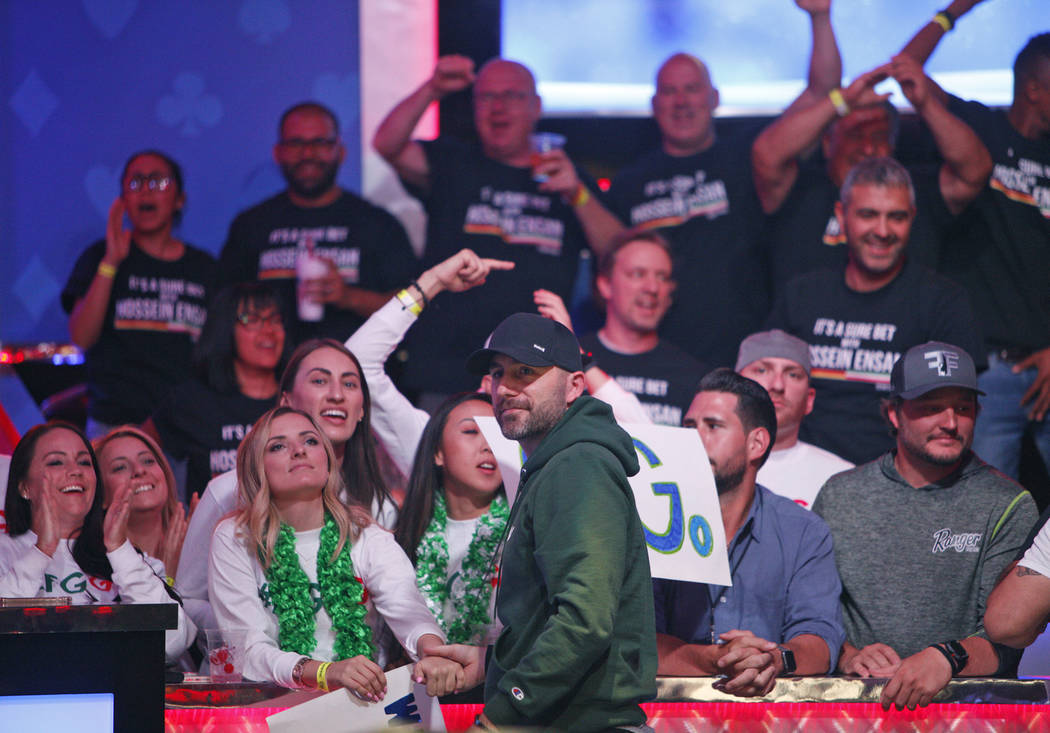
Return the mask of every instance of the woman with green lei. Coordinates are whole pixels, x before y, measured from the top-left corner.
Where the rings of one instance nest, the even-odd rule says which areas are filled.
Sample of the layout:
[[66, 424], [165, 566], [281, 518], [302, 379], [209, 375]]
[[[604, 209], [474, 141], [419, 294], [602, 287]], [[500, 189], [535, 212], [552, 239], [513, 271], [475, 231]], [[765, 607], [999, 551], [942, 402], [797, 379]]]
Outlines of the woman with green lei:
[[443, 642], [444, 635], [431, 617], [416, 586], [411, 564], [390, 533], [373, 523], [366, 508], [341, 501], [342, 480], [334, 450], [324, 432], [305, 411], [280, 406], [262, 415], [242, 443], [236, 456], [240, 511], [219, 523], [213, 536], [209, 567], [209, 591], [219, 628], [247, 630], [243, 673], [250, 679], [274, 682], [288, 687], [330, 689], [347, 687], [365, 699], [376, 701], [386, 695], [386, 679], [376, 660], [373, 632], [384, 620], [412, 659], [418, 660], [412, 676], [426, 680], [430, 694], [445, 694], [458, 688], [463, 670], [456, 663], [427, 653]]
[[429, 608], [452, 643], [484, 645], [493, 641], [500, 630], [494, 616], [494, 587], [498, 570], [495, 555], [507, 522], [508, 506], [496, 460], [474, 419], [480, 416], [493, 417], [490, 396], [482, 393], [463, 393], [449, 398], [437, 410], [425, 428], [416, 453], [404, 503], [395, 532], [395, 538], [415, 565], [417, 582]]

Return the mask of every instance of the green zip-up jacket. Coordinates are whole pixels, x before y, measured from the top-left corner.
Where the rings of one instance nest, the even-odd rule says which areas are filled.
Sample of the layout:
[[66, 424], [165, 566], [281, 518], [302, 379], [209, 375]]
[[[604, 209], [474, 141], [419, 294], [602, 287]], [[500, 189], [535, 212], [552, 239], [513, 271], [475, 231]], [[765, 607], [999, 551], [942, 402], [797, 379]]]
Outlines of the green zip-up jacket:
[[485, 713], [496, 726], [527, 725], [579, 733], [645, 723], [646, 716], [639, 703], [655, 696], [657, 659], [651, 577], [642, 527], [627, 476], [637, 473], [639, 466], [631, 438], [615, 424], [608, 404], [584, 395], [575, 401], [523, 465], [502, 559], [496, 610], [504, 626], [490, 659], [485, 689]]

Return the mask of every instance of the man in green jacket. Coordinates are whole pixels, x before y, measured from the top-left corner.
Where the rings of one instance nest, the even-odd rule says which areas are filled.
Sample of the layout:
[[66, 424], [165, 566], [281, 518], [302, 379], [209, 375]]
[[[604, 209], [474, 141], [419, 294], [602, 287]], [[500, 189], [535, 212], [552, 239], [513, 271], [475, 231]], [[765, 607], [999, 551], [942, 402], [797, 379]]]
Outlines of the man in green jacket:
[[504, 628], [488, 659], [485, 689], [485, 708], [477, 723], [490, 731], [503, 726], [534, 726], [567, 731], [648, 730], [640, 702], [654, 697], [657, 661], [650, 573], [643, 531], [627, 476], [640, 470], [632, 440], [614, 421], [608, 405], [585, 394], [579, 343], [566, 327], [535, 314], [517, 313], [505, 319], [467, 363], [472, 372], [491, 376], [494, 413], [505, 437], [519, 442], [526, 457], [508, 525], [501, 563], [496, 609]]

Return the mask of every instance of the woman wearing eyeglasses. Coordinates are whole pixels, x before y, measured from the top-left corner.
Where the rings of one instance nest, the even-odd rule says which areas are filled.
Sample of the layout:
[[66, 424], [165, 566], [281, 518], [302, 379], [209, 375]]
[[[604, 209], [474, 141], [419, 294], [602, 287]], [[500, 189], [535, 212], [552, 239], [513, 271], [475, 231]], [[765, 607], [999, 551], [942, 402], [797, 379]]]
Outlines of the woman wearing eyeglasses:
[[[186, 200], [181, 169], [175, 161], [160, 151], [144, 151], [131, 156], [122, 171], [120, 194], [110, 209], [105, 238], [90, 246], [77, 261], [62, 293], [62, 306], [70, 315], [69, 326], [73, 341], [85, 352], [89, 395], [88, 434], [97, 438], [114, 425], [144, 422], [174, 383], [184, 380], [189, 370], [192, 346], [203, 326], [215, 262], [211, 255], [176, 238], [174, 232]], [[125, 215], [130, 223], [130, 230], [124, 226]]]
[[212, 477], [235, 468], [237, 445], [255, 421], [275, 403], [278, 391], [278, 377], [287, 361], [289, 350], [280, 303], [274, 290], [266, 283], [241, 283], [223, 289], [211, 300], [207, 319], [193, 353], [194, 378], [180, 383], [153, 415], [152, 420], [165, 451], [176, 461], [186, 463], [185, 497], [202, 493]]

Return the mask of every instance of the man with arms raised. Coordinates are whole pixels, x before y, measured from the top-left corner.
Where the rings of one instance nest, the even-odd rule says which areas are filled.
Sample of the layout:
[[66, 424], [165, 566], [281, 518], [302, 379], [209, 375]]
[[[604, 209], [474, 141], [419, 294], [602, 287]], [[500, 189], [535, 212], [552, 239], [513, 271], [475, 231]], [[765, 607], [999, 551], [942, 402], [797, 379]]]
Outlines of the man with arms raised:
[[799, 440], [799, 430], [804, 417], [812, 411], [815, 398], [815, 390], [810, 384], [810, 365], [809, 346], [802, 340], [778, 329], [748, 335], [740, 345], [736, 367], [737, 372], [761, 384], [769, 393], [776, 411], [777, 423], [776, 441], [768, 459], [757, 474], [757, 481], [779, 495], [791, 499], [804, 508], [811, 508], [820, 488], [830, 476], [854, 466], [850, 463], [827, 451]]
[[[838, 193], [849, 170], [867, 158], [893, 156], [898, 124], [897, 110], [886, 101], [890, 94], [876, 94], [874, 86], [892, 77], [932, 135], [943, 164], [908, 168], [915, 185], [919, 213], [912, 236], [912, 259], [927, 266], [936, 267], [941, 240], [952, 219], [980, 194], [993, 165], [987, 150], [970, 127], [948, 110], [924, 75], [919, 64], [902, 53], [885, 64], [858, 76], [846, 89], [835, 88], [814, 105], [791, 107], [755, 139], [752, 151], [753, 177], [763, 212], [771, 215], [764, 233], [769, 245], [772, 280], [777, 294], [793, 277], [825, 267], [840, 267], [846, 258], [844, 233], [833, 211]], [[824, 156], [806, 156], [819, 143]]]
[[914, 191], [908, 171], [892, 158], [869, 158], [856, 165], [847, 175], [834, 211], [847, 240], [848, 258], [845, 268], [817, 270], [788, 282], [769, 317], [769, 323], [810, 343], [811, 379], [817, 393], [813, 410], [801, 427], [801, 438], [856, 464], [871, 460], [892, 447], [879, 411], [878, 393], [888, 390], [892, 366], [902, 353], [913, 345], [933, 339], [962, 344], [969, 351], [980, 354], [980, 342], [966, 293], [955, 284], [910, 260], [910, 229], [916, 214]]
[[722, 689], [734, 695], [764, 695], [771, 690], [778, 675], [826, 674], [833, 669], [844, 636], [837, 600], [840, 590], [830, 534], [822, 519], [756, 483], [756, 474], [770, 453], [777, 432], [775, 409], [763, 386], [724, 367], [705, 376], [682, 424], [698, 430], [714, 474], [728, 546], [733, 587], [654, 579], [660, 675], [727, 675]]
[[331, 110], [316, 102], [303, 102], [290, 108], [281, 117], [273, 156], [288, 184], [286, 190], [239, 214], [231, 225], [219, 262], [219, 280], [223, 284], [260, 280], [272, 282], [287, 305], [287, 314], [296, 314], [297, 259], [312, 247], [314, 255], [323, 261], [327, 273], [305, 281], [303, 297], [324, 305], [323, 318], [318, 323], [294, 319], [292, 331], [295, 343], [313, 335], [343, 339], [392, 296], [392, 290], [408, 281], [419, 271], [405, 231], [394, 216], [337, 185], [336, 176], [345, 156], [337, 118]]
[[1035, 503], [1026, 490], [982, 461], [971, 450], [979, 393], [974, 362], [966, 351], [951, 344], [931, 341], [910, 348], [892, 369], [892, 397], [884, 403], [885, 416], [895, 434], [895, 448], [878, 459], [830, 479], [817, 498], [813, 511], [829, 524], [836, 547], [836, 562], [842, 583], [842, 604], [847, 640], [837, 664], [840, 672], [865, 677], [891, 677], [880, 698], [884, 708], [925, 706], [955, 676], [992, 676], [1006, 666], [981, 626], [986, 601], [1001, 572], [1011, 562], [1036, 519]]
[[600, 330], [580, 339], [581, 346], [593, 355], [594, 363], [628, 391], [635, 394], [653, 423], [680, 426], [683, 413], [692, 398], [697, 380], [705, 371], [701, 363], [684, 351], [660, 337], [657, 330], [672, 301], [672, 295], [676, 286], [673, 278], [670, 246], [664, 238], [655, 232], [636, 229], [625, 231], [613, 239], [610, 249], [600, 258], [596, 286], [605, 306], [606, 322]]
[[639, 470], [632, 439], [614, 423], [609, 406], [585, 394], [578, 341], [560, 324], [536, 314], [517, 313], [504, 320], [467, 362], [470, 372], [491, 375], [494, 413], [505, 437], [519, 441], [526, 457], [502, 555], [496, 610], [504, 627], [489, 661], [485, 689], [485, 709], [478, 722], [486, 729], [508, 726], [531, 726], [584, 732], [614, 729], [643, 730], [646, 716], [638, 703], [655, 696], [656, 654], [648, 557], [642, 529], [627, 476]]
[[[581, 250], [589, 244], [599, 254], [622, 226], [594, 197], [595, 186], [588, 180], [582, 181], [569, 157], [560, 149], [532, 158], [530, 138], [542, 113], [533, 75], [523, 64], [498, 58], [488, 61], [475, 76], [473, 61], [460, 55], [439, 58], [432, 77], [396, 106], [379, 126], [373, 140], [374, 149], [392, 165], [409, 192], [421, 200], [428, 217], [423, 264], [427, 267], [468, 246], [482, 257], [512, 260], [516, 266], [499, 288], [482, 295], [471, 293], [444, 308], [440, 319], [458, 324], [454, 332], [437, 326], [433, 313], [426, 311], [407, 342], [406, 378], [412, 386], [438, 395], [472, 387], [461, 367], [462, 354], [470, 352], [496, 325], [499, 314], [531, 310], [533, 290], [544, 287], [568, 302]], [[412, 140], [412, 131], [430, 103], [472, 86], [477, 145], [445, 137], [430, 141]]]
[[[766, 250], [758, 237], [762, 216], [747, 166], [742, 164], [740, 150], [750, 148], [754, 130], [724, 138], [717, 135], [714, 117], [720, 98], [708, 67], [697, 56], [676, 52], [658, 70], [652, 104], [653, 117], [660, 131], [661, 146], [619, 173], [612, 182], [608, 198], [613, 211], [630, 225], [659, 231], [672, 242], [675, 274], [681, 287], [661, 329], [663, 337], [704, 363], [715, 366], [730, 366], [740, 339], [760, 326], [769, 306]], [[803, 106], [820, 100], [840, 81], [841, 65], [830, 24], [830, 0], [795, 0], [810, 17], [813, 42], [808, 87], [796, 104]]]

